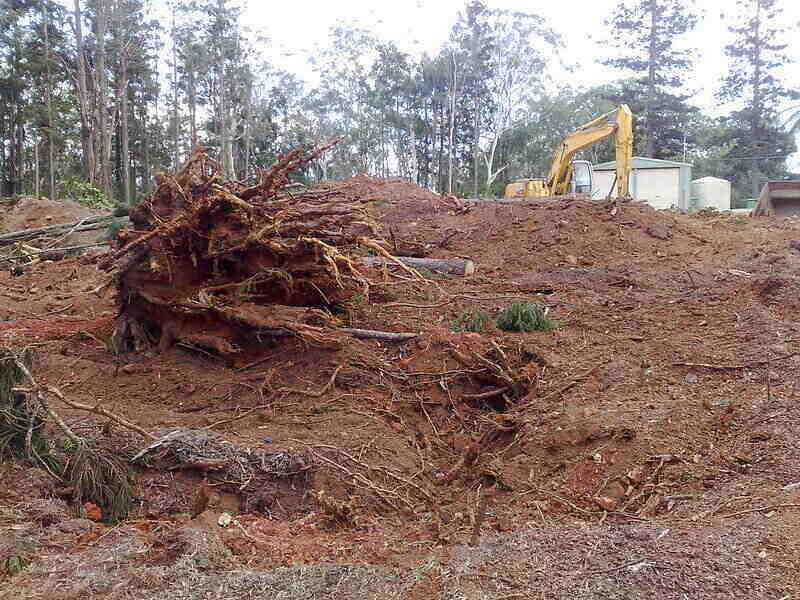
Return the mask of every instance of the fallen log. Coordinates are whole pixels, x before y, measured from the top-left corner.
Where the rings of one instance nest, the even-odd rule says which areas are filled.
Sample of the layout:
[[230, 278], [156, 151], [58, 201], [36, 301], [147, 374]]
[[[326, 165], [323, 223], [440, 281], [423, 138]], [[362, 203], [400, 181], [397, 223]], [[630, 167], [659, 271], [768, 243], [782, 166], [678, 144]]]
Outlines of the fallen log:
[[[475, 265], [473, 261], [468, 259], [445, 259], [408, 257], [396, 256], [394, 258], [407, 266], [414, 268], [423, 268], [435, 272], [449, 274], [470, 276], [475, 273]], [[382, 267], [386, 265], [390, 266], [394, 263], [383, 257], [364, 257], [359, 260], [366, 265]]]
[[101, 229], [106, 227], [116, 220], [126, 225], [130, 221], [126, 218], [116, 218], [111, 215], [99, 215], [92, 217], [86, 218], [66, 224], [54, 225], [38, 228], [5, 233], [0, 235], [0, 247], [23, 241], [28, 241], [45, 236], [96, 230]]
[[7, 257], [0, 258], [0, 263], [5, 262], [12, 262], [35, 256], [52, 255], [56, 256], [61, 255], [62, 258], [67, 253], [85, 249], [107, 246], [107, 243], [98, 243], [96, 244], [90, 244], [75, 246], [56, 248], [48, 248], [40, 250], [26, 252], [24, 255]]
[[387, 341], [407, 341], [418, 337], [417, 333], [403, 332], [397, 333], [351, 328], [341, 328], [340, 330], [350, 334], [354, 337], [361, 339], [377, 339]]
[[[376, 339], [385, 341], [402, 342], [417, 338], [419, 334], [410, 332], [390, 332], [371, 330], [352, 328], [338, 328], [334, 331], [341, 331], [360, 339]], [[295, 336], [296, 332], [283, 328], [275, 329], [261, 330], [257, 333], [261, 335], [275, 337], [288, 337]]]
[[534, 205], [541, 205], [553, 199], [549, 198], [513, 198], [509, 199], [503, 198], [469, 198], [467, 199], [460, 199], [459, 202], [466, 206], [481, 205], [485, 206], [498, 205], [505, 205], [509, 204], [514, 205], [523, 205], [527, 206]]

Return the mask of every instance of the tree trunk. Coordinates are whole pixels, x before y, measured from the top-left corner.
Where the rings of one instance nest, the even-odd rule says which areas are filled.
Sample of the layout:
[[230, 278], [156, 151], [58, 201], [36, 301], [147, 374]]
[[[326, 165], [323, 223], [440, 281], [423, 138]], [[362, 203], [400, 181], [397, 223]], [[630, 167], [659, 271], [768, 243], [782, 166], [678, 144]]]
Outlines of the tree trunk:
[[249, 175], [250, 161], [252, 149], [252, 136], [251, 127], [253, 120], [253, 81], [249, 78], [247, 82], [248, 89], [244, 91], [245, 97], [245, 118], [242, 127], [242, 136], [243, 152], [241, 169], [242, 173], [242, 179], [246, 181]]
[[190, 115], [190, 130], [191, 146], [192, 152], [198, 143], [196, 117], [196, 104], [197, 106], [196, 92], [195, 65], [188, 65], [189, 91], [189, 97], [188, 99]]
[[48, 121], [48, 155], [49, 177], [49, 195], [51, 200], [56, 200], [55, 183], [55, 166], [53, 132], [54, 125], [52, 101], [52, 51], [49, 38], [50, 14], [45, 7], [44, 32], [44, 36], [46, 52], [46, 98]]
[[650, 0], [649, 11], [650, 9], [651, 22], [649, 56], [648, 89], [647, 105], [645, 113], [645, 129], [646, 145], [645, 156], [652, 158], [655, 154], [655, 145], [653, 119], [653, 107], [655, 100], [655, 74], [658, 58], [656, 54], [657, 49], [656, 45], [658, 29], [658, 24], [659, 8], [656, 0]]
[[23, 190], [24, 154], [24, 126], [22, 104], [22, 98], [20, 92], [20, 84], [22, 80], [21, 65], [21, 41], [22, 37], [15, 20], [13, 32], [14, 46], [11, 62], [11, 75], [13, 80], [12, 91], [12, 111], [10, 115], [10, 133], [8, 177], [10, 195], [21, 194]]
[[[753, 38], [754, 50], [754, 65], [752, 85], [753, 89], [753, 99], [750, 119], [751, 130], [750, 134], [751, 142], [751, 152], [753, 157], [758, 156], [761, 146], [759, 142], [761, 135], [760, 123], [762, 110], [761, 106], [762, 100], [761, 82], [762, 61], [761, 56], [762, 42], [760, 38], [761, 30], [761, 0], [756, 0], [756, 12], [754, 22], [755, 29]], [[758, 198], [760, 177], [758, 160], [754, 158], [752, 163], [751, 176], [753, 191], [753, 198]]]
[[479, 142], [479, 123], [478, 100], [476, 96], [474, 104], [474, 110], [475, 114], [474, 123], [473, 158], [473, 197], [479, 197], [478, 184], [478, 170], [479, 160], [478, 156]]
[[458, 81], [457, 80], [457, 66], [454, 53], [451, 54], [452, 66], [452, 85], [450, 97], [450, 118], [448, 142], [448, 194], [453, 195], [453, 167], [455, 116], [455, 105]]
[[[38, 228], [4, 233], [0, 235], [0, 247], [6, 246], [10, 244], [32, 240], [44, 236], [62, 234], [72, 232], [77, 232], [90, 231], [104, 228], [114, 221], [114, 217], [110, 215], [100, 215], [98, 216], [88, 217], [78, 221], [65, 224], [54, 225]], [[123, 218], [120, 220], [124, 223], [129, 222]]]
[[80, 0], [74, 0], [74, 26], [76, 38], [77, 54], [77, 64], [78, 98], [80, 111], [81, 129], [82, 160], [85, 178], [94, 185], [96, 181], [95, 142], [93, 132], [89, 124], [90, 114], [84, 44], [82, 32], [82, 14], [80, 6]]
[[[396, 256], [395, 258], [406, 266], [414, 268], [423, 268], [440, 273], [462, 275], [472, 275], [475, 271], [475, 265], [473, 261], [468, 259], [448, 259], [426, 258], [408, 257]], [[392, 266], [394, 263], [382, 257], [363, 257], [359, 261], [365, 265], [381, 267], [385, 265]]]
[[[219, 113], [219, 120], [221, 143], [221, 163], [223, 174], [228, 177], [235, 177], [234, 170], [232, 151], [233, 140], [232, 140], [230, 107], [225, 70], [226, 56], [225, 57], [226, 50], [221, 45], [219, 54], [216, 58], [218, 65]], [[218, 0], [217, 8], [219, 18], [226, 13], [225, 0]]]
[[39, 199], [40, 195], [40, 186], [39, 163], [39, 154], [38, 149], [39, 145], [38, 140], [34, 144], [34, 196]]
[[115, 19], [119, 49], [119, 79], [117, 83], [117, 94], [119, 111], [119, 168], [122, 191], [122, 200], [126, 206], [130, 206], [131, 200], [130, 171], [129, 107], [128, 100], [128, 75], [130, 46], [129, 41], [130, 33], [125, 22], [125, 16], [122, 2], [117, 1], [115, 12]]
[[172, 162], [173, 170], [177, 170], [179, 162], [178, 156], [179, 138], [178, 94], [177, 56], [176, 15], [176, 6], [172, 3], [172, 83], [173, 87], [172, 110]]
[[99, 152], [98, 170], [103, 193], [107, 199], [111, 197], [110, 154], [110, 129], [108, 121], [108, 79], [106, 71], [106, 45], [105, 40], [108, 21], [107, 0], [97, 0], [97, 70], [98, 92], [97, 96], [98, 116]]
[[124, 51], [121, 57], [122, 91], [120, 99], [121, 147], [121, 155], [122, 183], [124, 192], [123, 197], [124, 203], [130, 207], [131, 201], [130, 168], [129, 127], [128, 86], [128, 62], [127, 51]]

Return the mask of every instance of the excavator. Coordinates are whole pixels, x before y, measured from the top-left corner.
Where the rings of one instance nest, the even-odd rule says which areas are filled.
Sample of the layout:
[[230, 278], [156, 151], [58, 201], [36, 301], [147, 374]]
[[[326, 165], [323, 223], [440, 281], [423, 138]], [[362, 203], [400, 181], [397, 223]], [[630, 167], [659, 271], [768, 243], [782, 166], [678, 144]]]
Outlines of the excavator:
[[543, 199], [565, 197], [591, 198], [593, 193], [593, 170], [590, 162], [583, 160], [573, 160], [574, 155], [579, 151], [611, 136], [615, 136], [616, 164], [616, 183], [617, 198], [624, 199], [629, 197], [629, 177], [631, 170], [633, 146], [633, 116], [627, 104], [622, 104], [615, 110], [600, 116], [567, 135], [556, 150], [547, 178], [541, 178], [520, 180], [506, 185], [504, 196], [505, 201], [520, 199]]

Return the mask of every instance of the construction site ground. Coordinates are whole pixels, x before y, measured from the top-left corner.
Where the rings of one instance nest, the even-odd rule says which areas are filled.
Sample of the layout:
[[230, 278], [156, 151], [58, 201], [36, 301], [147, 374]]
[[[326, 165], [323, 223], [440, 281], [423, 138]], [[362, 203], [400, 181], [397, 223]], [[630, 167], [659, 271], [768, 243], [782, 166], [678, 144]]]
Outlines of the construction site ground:
[[[118, 356], [109, 350], [116, 307], [98, 263], [104, 249], [0, 272], [0, 340], [35, 348], [33, 375], [75, 401], [104, 407], [154, 433], [180, 428], [211, 430], [238, 447], [303, 452], [313, 464], [304, 487], [279, 486], [257, 507], [215, 485], [201, 471], [137, 468], [134, 510], [123, 523], [110, 524], [58, 498], [52, 477], [22, 460], [0, 463], [0, 560], [22, 556], [20, 572], [0, 574], [0, 598], [289, 598], [509, 598], [800, 599], [800, 402], [799, 370], [800, 254], [790, 243], [800, 239], [800, 218], [749, 218], [712, 212], [689, 215], [652, 209], [644, 204], [576, 201], [535, 205], [462, 204], [400, 180], [378, 180], [359, 175], [349, 183], [373, 198], [387, 240], [402, 254], [473, 259], [478, 270], [470, 278], [423, 272], [423, 282], [396, 268], [377, 273], [370, 295], [352, 299], [342, 323], [353, 327], [421, 335], [405, 343], [354, 339], [342, 349], [316, 347], [291, 338], [264, 341], [271, 353], [258, 363], [231, 363], [187, 346]], [[61, 410], [76, 431], [132, 457], [148, 442], [93, 413]], [[493, 318], [512, 303], [528, 301], [545, 306], [556, 325], [552, 330], [510, 334], [495, 328]], [[498, 393], [463, 357], [512, 365], [528, 382], [519, 395]], [[78, 219], [88, 214], [78, 207], [54, 220], [43, 200], [1, 225], [3, 232]]]

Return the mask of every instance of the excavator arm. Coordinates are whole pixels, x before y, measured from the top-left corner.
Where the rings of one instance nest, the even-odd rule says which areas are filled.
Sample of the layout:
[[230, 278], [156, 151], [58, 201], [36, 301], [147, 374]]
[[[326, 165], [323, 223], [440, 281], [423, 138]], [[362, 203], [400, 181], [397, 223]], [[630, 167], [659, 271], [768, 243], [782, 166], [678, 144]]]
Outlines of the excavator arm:
[[632, 126], [633, 116], [628, 106], [624, 104], [618, 108], [591, 121], [567, 136], [556, 151], [545, 185], [550, 196], [560, 196], [568, 193], [571, 174], [570, 165], [575, 154], [580, 150], [611, 136], [615, 136], [616, 164], [616, 177], [617, 197], [626, 199], [629, 195], [628, 186], [632, 160], [633, 142]]

